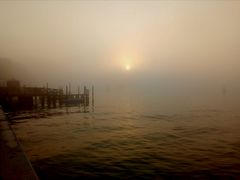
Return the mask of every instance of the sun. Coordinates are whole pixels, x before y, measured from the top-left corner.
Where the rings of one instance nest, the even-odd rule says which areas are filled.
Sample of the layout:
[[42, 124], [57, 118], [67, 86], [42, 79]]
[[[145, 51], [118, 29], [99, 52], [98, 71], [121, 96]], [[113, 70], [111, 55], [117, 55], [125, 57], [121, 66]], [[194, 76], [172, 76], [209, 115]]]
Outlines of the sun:
[[128, 71], [132, 70], [131, 69], [131, 66], [128, 64], [125, 65], [125, 70]]

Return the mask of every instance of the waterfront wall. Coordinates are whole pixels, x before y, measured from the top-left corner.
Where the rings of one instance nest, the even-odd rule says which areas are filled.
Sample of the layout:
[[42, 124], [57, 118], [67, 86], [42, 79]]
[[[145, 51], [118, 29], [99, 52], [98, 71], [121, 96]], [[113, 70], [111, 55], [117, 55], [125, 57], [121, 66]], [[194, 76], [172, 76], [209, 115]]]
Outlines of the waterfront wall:
[[38, 180], [38, 178], [30, 162], [24, 152], [15, 134], [11, 128], [8, 121], [5, 116], [0, 106], [0, 180]]

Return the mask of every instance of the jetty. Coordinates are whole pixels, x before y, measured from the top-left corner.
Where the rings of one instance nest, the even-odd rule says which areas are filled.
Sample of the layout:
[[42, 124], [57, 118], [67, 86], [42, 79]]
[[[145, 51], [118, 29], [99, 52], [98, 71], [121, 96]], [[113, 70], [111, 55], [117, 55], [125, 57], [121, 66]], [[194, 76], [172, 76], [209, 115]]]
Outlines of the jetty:
[[71, 86], [70, 84], [66, 86], [66, 92], [61, 88], [57, 89], [53, 88], [49, 88], [47, 83], [46, 87], [32, 87], [20, 86], [20, 82], [16, 80], [8, 80], [5, 85], [0, 86], [0, 104], [2, 107], [3, 111], [8, 112], [19, 110], [31, 109], [38, 108], [42, 109], [47, 108], [53, 108], [65, 106], [77, 105], [86, 107], [89, 106], [89, 89], [84, 86], [83, 93], [80, 93], [80, 89], [78, 86], [78, 93], [74, 94], [71, 93]]

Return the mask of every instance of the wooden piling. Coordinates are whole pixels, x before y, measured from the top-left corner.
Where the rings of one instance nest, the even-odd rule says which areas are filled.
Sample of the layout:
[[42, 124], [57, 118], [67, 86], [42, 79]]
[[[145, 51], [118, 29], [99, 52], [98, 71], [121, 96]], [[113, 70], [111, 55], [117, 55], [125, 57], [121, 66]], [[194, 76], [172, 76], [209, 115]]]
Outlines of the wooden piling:
[[92, 86], [92, 112], [94, 112], [94, 86]]
[[94, 106], [94, 86], [92, 86], [92, 106]]
[[71, 95], [71, 84], [69, 82], [69, 95]]

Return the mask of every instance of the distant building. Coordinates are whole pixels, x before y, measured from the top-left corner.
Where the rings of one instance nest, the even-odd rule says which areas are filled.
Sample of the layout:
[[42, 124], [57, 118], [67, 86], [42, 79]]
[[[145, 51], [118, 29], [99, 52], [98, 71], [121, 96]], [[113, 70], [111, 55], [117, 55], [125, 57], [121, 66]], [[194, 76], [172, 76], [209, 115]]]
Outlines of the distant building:
[[6, 80], [0, 80], [0, 87], [6, 87]]
[[12, 79], [13, 80], [9, 80], [6, 82], [7, 88], [7, 92], [11, 94], [16, 94], [20, 93], [21, 89], [20, 85], [20, 81]]
[[15, 88], [19, 89], [20, 87], [20, 81], [16, 80], [12, 79], [14, 80], [8, 80], [7, 83], [7, 87], [13, 89], [11, 88], [15, 89]]

